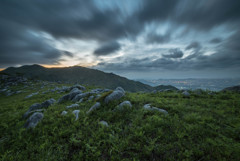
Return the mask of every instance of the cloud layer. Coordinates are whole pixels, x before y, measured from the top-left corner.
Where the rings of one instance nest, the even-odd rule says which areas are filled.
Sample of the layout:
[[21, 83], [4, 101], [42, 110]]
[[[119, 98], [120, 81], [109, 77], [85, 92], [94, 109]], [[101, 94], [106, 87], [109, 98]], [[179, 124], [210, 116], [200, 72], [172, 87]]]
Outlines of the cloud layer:
[[[87, 1], [81, 0], [68, 1], [64, 0], [45, 0], [37, 1], [23, 0], [19, 1], [13, 0], [1, 0], [0, 5], [0, 68], [17, 65], [38, 63], [41, 64], [58, 64], [66, 58], [74, 60], [76, 56], [81, 57], [81, 49], [74, 54], [67, 45], [60, 48], [56, 44], [60, 41], [77, 40], [96, 43], [88, 53], [91, 62], [99, 63], [95, 68], [114, 71], [125, 70], [165, 70], [202, 70], [207, 68], [216, 69], [226, 68], [231, 69], [240, 68], [239, 44], [240, 36], [239, 25], [240, 27], [240, 1], [232, 0], [204, 0], [200, 1], [184, 0], [150, 0], [152, 1], [143, 0], [127, 1], [107, 0], [100, 3], [97, 1], [91, 0]], [[70, 48], [78, 48], [76, 44]]]

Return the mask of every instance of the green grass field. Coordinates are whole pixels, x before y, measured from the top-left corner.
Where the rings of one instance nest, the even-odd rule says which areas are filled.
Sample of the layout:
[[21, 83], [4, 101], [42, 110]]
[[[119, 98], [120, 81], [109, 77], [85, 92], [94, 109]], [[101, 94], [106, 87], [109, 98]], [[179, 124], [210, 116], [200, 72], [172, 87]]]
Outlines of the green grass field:
[[[55, 161], [68, 160], [158, 160], [187, 160], [191, 161], [220, 160], [240, 160], [240, 94], [234, 93], [224, 93], [220, 92], [209, 96], [208, 91], [204, 91], [201, 95], [191, 94], [190, 98], [183, 98], [182, 94], [177, 92], [147, 93], [128, 93], [121, 99], [107, 105], [103, 105], [98, 109], [90, 114], [85, 114], [95, 102], [93, 101], [80, 103], [80, 109], [79, 118], [76, 122], [72, 111], [75, 109], [66, 109], [65, 107], [73, 103], [69, 101], [62, 104], [55, 104], [46, 109], [43, 120], [33, 129], [26, 130], [23, 126], [26, 120], [21, 117], [33, 103], [40, 103], [48, 99], [53, 98], [57, 100], [66, 93], [57, 94], [57, 92], [51, 93], [41, 94], [42, 92], [57, 86], [62, 86], [62, 84], [51, 84], [40, 90], [41, 83], [34, 83], [32, 87], [25, 88], [23, 93], [10, 96], [0, 95], [0, 160], [15, 160], [19, 161], [32, 160], [51, 160]], [[167, 110], [169, 114], [165, 115], [158, 112], [147, 111], [143, 109], [143, 104], [151, 103], [154, 106]], [[133, 108], [126, 107], [121, 111], [113, 111], [118, 104], [126, 100], [132, 101]], [[23, 99], [28, 95], [39, 90], [39, 94], [27, 99]], [[98, 123], [103, 120], [109, 123], [109, 128]], [[22, 89], [22, 85], [11, 87], [15, 90]], [[60, 114], [64, 110], [68, 111], [67, 115], [63, 116]], [[89, 90], [94, 87], [88, 87]]]

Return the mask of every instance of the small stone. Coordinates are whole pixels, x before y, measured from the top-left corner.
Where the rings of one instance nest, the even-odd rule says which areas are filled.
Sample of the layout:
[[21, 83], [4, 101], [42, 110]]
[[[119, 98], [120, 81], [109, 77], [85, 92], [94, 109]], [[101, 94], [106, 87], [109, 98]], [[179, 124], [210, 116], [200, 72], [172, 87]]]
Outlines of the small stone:
[[25, 97], [25, 99], [26, 99], [38, 94], [40, 92], [36, 92], [34, 93], [33, 93]]
[[67, 114], [69, 112], [65, 111], [62, 111], [61, 115], [63, 115], [63, 116]]
[[73, 104], [71, 105], [66, 107], [67, 109], [72, 108], [76, 108], [80, 106], [77, 104]]
[[79, 114], [80, 110], [74, 110], [72, 113], [74, 114], [76, 118], [75, 121], [78, 120], [79, 116]]

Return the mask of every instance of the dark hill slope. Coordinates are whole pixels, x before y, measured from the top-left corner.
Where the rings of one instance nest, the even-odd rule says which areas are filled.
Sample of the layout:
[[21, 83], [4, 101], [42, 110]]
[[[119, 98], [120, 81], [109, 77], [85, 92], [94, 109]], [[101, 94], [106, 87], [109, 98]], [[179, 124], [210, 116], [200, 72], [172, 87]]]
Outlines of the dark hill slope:
[[170, 85], [160, 85], [155, 87], [154, 86], [155, 90], [174, 90], [174, 91], [179, 89], [175, 87]]
[[148, 85], [135, 81], [110, 73], [106, 73], [95, 69], [91, 69], [83, 67], [78, 66], [59, 68], [46, 68], [39, 65], [27, 65], [20, 67], [16, 68], [14, 67], [10, 67], [3, 71], [1, 71], [10, 75], [20, 75], [28, 78], [35, 79], [50, 81], [59, 81], [72, 83], [76, 83], [92, 85], [113, 89], [119, 86], [120, 86], [127, 90], [128, 91], [136, 92], [137, 91], [152, 91], [154, 88]]

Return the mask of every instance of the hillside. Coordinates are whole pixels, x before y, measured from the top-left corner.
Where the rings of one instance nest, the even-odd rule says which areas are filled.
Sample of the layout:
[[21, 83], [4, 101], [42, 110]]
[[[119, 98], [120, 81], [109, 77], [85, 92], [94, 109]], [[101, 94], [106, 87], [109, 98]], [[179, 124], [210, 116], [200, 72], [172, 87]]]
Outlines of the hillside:
[[224, 92], [228, 91], [235, 92], [240, 92], [240, 85], [236, 86], [234, 86], [225, 88], [221, 91], [226, 91]]
[[160, 85], [153, 88], [158, 91], [163, 90], [177, 90], [179, 89], [175, 87], [170, 85]]
[[154, 88], [148, 85], [119, 76], [111, 73], [107, 73], [97, 70], [78, 66], [59, 68], [45, 68], [39, 65], [26, 65], [18, 68], [12, 67], [10, 67], [3, 71], [1, 72], [6, 73], [12, 75], [20, 75], [28, 78], [49, 81], [54, 81], [58, 82], [58, 81], [62, 82], [75, 83], [98, 86], [113, 89], [119, 86], [120, 86], [127, 90], [128, 91], [134, 92], [139, 91], [150, 91], [154, 90]]
[[[132, 93], [124, 92], [123, 88], [118, 88], [113, 92], [95, 88], [91, 86], [85, 86], [69, 84], [61, 84], [52, 82], [40, 81], [31, 81], [21, 78], [8, 78], [4, 76], [5, 81], [1, 81], [0, 88], [0, 160], [57, 160], [61, 161], [74, 160], [238, 160], [240, 151], [240, 127], [239, 106], [240, 108], [239, 93], [222, 92], [210, 93], [204, 91], [197, 93], [190, 91], [188, 98], [178, 91], [151, 93]], [[74, 99], [63, 102], [58, 101], [62, 99], [70, 99], [65, 96], [73, 96], [82, 91], [85, 98], [77, 102], [73, 102]], [[123, 93], [119, 98], [107, 103], [104, 100], [114, 93]], [[38, 116], [32, 124], [29, 123], [34, 116]], [[125, 101], [125, 106], [119, 106]], [[42, 107], [36, 109], [37, 105]], [[29, 111], [27, 117], [24, 115]], [[40, 120], [38, 123], [36, 119]]]

